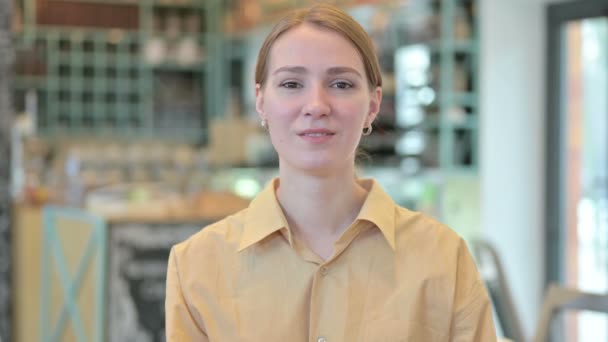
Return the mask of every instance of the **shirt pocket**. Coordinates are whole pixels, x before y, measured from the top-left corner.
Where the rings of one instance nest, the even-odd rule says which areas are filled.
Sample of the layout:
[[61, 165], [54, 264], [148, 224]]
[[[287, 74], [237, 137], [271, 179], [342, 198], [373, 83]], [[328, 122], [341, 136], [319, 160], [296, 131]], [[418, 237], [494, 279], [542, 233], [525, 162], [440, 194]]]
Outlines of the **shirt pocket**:
[[369, 323], [365, 332], [363, 341], [368, 342], [439, 342], [448, 341], [447, 336], [436, 331], [419, 323], [414, 322], [410, 322], [394, 319], [380, 319]]

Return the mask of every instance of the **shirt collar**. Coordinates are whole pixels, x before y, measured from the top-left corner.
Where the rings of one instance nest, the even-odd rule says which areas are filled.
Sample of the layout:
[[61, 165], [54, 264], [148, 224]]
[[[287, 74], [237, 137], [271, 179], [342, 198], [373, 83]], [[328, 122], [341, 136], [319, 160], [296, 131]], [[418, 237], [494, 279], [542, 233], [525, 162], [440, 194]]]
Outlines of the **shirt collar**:
[[[273, 233], [282, 229], [287, 229], [288, 225], [275, 193], [278, 178], [275, 178], [258, 194], [250, 204], [246, 215], [245, 224], [238, 250], [239, 252], [248, 247], [260, 241]], [[395, 204], [391, 197], [385, 192], [377, 181], [372, 179], [364, 179], [359, 181], [361, 185], [369, 191], [365, 201], [356, 219], [368, 221], [378, 227], [393, 250], [395, 250]], [[291, 244], [291, 236], [289, 231], [286, 236]]]
[[396, 205], [392, 198], [385, 192], [380, 184], [375, 179], [364, 179], [359, 181], [360, 184], [369, 191], [368, 195], [358, 215], [356, 220], [365, 220], [370, 222], [379, 228], [388, 243], [394, 251], [395, 249], [395, 209]]
[[251, 202], [247, 211], [245, 220], [245, 224], [238, 250], [239, 252], [244, 249], [260, 241], [273, 233], [282, 229], [287, 229], [288, 225], [276, 196], [275, 191], [278, 180], [278, 178], [274, 178], [267, 185]]

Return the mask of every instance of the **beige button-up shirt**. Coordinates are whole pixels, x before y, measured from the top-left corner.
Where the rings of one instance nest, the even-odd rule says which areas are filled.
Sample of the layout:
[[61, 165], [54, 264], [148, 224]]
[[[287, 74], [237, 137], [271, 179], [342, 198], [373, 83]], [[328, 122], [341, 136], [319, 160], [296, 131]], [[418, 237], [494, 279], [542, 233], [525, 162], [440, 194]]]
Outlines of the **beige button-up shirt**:
[[184, 242], [173, 247], [168, 265], [166, 299], [166, 329], [168, 341], [266, 341], [315, 342], [434, 341], [496, 341], [490, 301], [464, 241], [449, 228], [426, 216], [397, 206], [374, 180], [359, 181], [369, 192], [358, 217], [335, 243], [333, 255], [326, 262], [297, 240], [291, 232], [275, 195], [276, 178], [252, 202], [248, 208], [207, 227]]

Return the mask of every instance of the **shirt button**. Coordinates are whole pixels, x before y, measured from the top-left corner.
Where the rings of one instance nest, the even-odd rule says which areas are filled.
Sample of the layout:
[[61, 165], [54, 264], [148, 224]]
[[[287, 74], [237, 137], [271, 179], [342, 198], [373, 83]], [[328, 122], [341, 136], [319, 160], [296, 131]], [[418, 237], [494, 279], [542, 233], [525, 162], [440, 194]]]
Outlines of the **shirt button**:
[[[321, 275], [325, 276], [326, 275], [328, 274], [328, 268], [326, 267], [322, 267], [320, 271], [321, 271]], [[326, 340], [322, 337], [319, 338], [319, 342], [325, 342]], [[321, 341], [320, 339], [322, 338], [325, 340]]]
[[317, 340], [317, 342], [327, 342], [327, 339], [324, 337], [319, 337]]

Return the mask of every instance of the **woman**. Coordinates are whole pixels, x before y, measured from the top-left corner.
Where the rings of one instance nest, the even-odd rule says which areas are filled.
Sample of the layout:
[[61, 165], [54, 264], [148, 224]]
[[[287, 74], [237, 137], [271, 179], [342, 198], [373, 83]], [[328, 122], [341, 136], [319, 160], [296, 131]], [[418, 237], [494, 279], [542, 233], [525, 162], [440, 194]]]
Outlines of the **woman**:
[[279, 156], [279, 175], [252, 202], [248, 208], [207, 227], [171, 250], [168, 271], [166, 307], [166, 330], [170, 341], [495, 341], [491, 305], [465, 243], [451, 230], [430, 218], [397, 206], [375, 181], [355, 178], [355, 154], [361, 135], [368, 134], [380, 107], [382, 93], [379, 66], [369, 37], [353, 19], [337, 8], [327, 5], [316, 6], [290, 13], [275, 26], [260, 50], [256, 72], [256, 108]]

